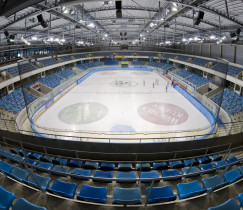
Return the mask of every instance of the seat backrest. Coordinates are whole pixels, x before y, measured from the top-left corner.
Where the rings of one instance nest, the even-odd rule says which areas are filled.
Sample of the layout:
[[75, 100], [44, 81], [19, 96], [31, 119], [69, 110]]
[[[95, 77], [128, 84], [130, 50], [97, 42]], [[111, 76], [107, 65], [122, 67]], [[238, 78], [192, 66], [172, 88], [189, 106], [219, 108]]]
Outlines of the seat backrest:
[[3, 206], [7, 208], [5, 209], [9, 209], [12, 204], [13, 200], [17, 197], [14, 195], [15, 194], [6, 190], [0, 186], [0, 202], [1, 206]]
[[17, 200], [12, 209], [13, 210], [46, 210], [46, 208], [44, 207], [37, 206], [33, 204], [22, 198], [21, 198]]

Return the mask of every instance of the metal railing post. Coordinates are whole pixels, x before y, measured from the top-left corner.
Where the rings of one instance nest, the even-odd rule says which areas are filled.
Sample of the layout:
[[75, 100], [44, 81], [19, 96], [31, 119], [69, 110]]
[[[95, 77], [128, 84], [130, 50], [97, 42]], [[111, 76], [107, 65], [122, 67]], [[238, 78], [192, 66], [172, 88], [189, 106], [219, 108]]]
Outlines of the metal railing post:
[[153, 179], [150, 187], [149, 193], [146, 200], [145, 204], [145, 208], [147, 206], [148, 202], [149, 199], [152, 192], [152, 189], [154, 184], [154, 180]]

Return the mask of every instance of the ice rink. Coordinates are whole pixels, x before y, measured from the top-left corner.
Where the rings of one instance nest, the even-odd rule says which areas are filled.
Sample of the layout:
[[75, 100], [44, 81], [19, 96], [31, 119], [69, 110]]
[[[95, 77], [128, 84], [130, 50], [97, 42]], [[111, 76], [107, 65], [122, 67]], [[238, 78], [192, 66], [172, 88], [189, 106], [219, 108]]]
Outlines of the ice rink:
[[[50, 107], [39, 117], [35, 123], [38, 126], [46, 128], [75, 131], [134, 132], [165, 132], [203, 129], [210, 126], [206, 117], [200, 112], [186, 99], [179, 93], [163, 78], [154, 72], [122, 70], [97, 72], [93, 74], [80, 84], [75, 87]], [[166, 85], [168, 87], [166, 92]]]

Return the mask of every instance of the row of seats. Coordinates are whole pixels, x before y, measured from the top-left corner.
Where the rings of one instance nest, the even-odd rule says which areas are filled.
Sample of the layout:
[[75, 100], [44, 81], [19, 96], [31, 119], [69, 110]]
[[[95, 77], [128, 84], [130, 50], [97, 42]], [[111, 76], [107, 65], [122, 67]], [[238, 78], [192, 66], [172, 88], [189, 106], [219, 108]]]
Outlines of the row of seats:
[[210, 81], [210, 80], [198, 74], [194, 74], [186, 78], [187, 81], [193, 84], [197, 88], [206, 84]]
[[119, 65], [119, 60], [104, 60], [104, 65]]
[[200, 65], [201, 66], [205, 66], [208, 62], [209, 64], [210, 60], [199, 58], [194, 58], [192, 62], [192, 64]]
[[184, 69], [181, 69], [177, 71], [173, 74], [175, 74], [183, 78], [185, 78], [195, 73], [192, 72], [192, 71]]
[[[46, 177], [35, 174], [30, 175], [29, 172], [18, 167], [15, 167], [5, 162], [0, 162], [0, 168], [3, 173], [21, 182], [40, 189], [69, 198], [74, 198], [77, 186], [78, 185], [75, 183], [66, 182], [56, 179], [50, 188], [49, 185], [51, 181], [50, 177]], [[203, 189], [198, 180], [186, 183], [180, 183], [176, 186], [179, 199], [183, 199], [201, 194], [207, 191], [213, 190], [235, 182], [243, 177], [243, 166], [241, 166], [237, 169], [232, 169], [224, 174], [223, 179], [218, 175], [202, 179]], [[106, 203], [107, 191], [107, 187], [95, 187], [87, 185], [82, 185], [80, 192], [76, 199], [97, 202]], [[141, 203], [141, 192], [139, 188], [126, 188], [126, 193], [122, 190], [118, 190], [118, 188], [114, 188], [112, 202], [122, 204]], [[151, 193], [148, 203], [176, 200], [176, 198], [170, 185], [160, 187], [153, 187]], [[95, 177], [100, 179], [93, 179], [93, 181], [100, 182], [112, 182], [105, 179], [107, 178], [114, 178], [109, 175], [113, 172], [108, 172], [96, 171], [94, 178]], [[119, 183], [132, 183], [137, 182], [130, 179], [127, 172], [119, 172], [116, 178], [121, 178], [125, 180], [116, 181]], [[145, 179], [158, 178], [156, 172], [141, 172], [140, 177]], [[85, 180], [85, 177], [79, 177], [74, 175], [79, 175], [83, 176], [87, 171], [79, 169], [81, 173], [72, 173], [71, 178]], [[150, 188], [146, 188], [146, 195], [148, 196]], [[150, 183], [151, 181], [140, 181], [143, 183]], [[133, 202], [135, 198], [136, 202]], [[118, 202], [122, 200], [122, 203]], [[127, 199], [120, 199], [125, 198]]]
[[153, 61], [149, 62], [146, 64], [149, 66], [160, 68], [162, 68], [165, 64], [166, 63], [155, 62], [151, 62]]
[[42, 78], [38, 79], [38, 81], [47, 86], [51, 88], [54, 88], [60, 84], [61, 80], [62, 80], [64, 79], [60, 77], [53, 73], [54, 74], [51, 74]]
[[[97, 162], [93, 162], [87, 161], [83, 164], [81, 160], [70, 159], [64, 158], [57, 158], [53, 156], [40, 154], [38, 153], [34, 153], [27, 151], [23, 151], [15, 148], [11, 148], [11, 153], [0, 150], [0, 154], [6, 155], [8, 157], [13, 158], [22, 162], [31, 162], [31, 164], [38, 165], [48, 170], [52, 169], [54, 164], [65, 166], [77, 167], [80, 168], [82, 167], [86, 169], [95, 169], [108, 170], [112, 171], [116, 169], [115, 163], [110, 163], [104, 162], [100, 164]], [[176, 175], [180, 175], [180, 172], [177, 170], [172, 170], [165, 172], [168, 169], [172, 169], [181, 168], [182, 174], [187, 174], [188, 167], [193, 166], [199, 165], [198, 167], [200, 171], [204, 171], [213, 169], [217, 167], [226, 166], [224, 165], [229, 164], [239, 161], [236, 157], [229, 158], [226, 160], [221, 160], [223, 156], [214, 155], [209, 156], [199, 157], [195, 159], [178, 160], [171, 162], [171, 160], [168, 164], [165, 162], [153, 163], [151, 168], [151, 163], [137, 163], [135, 166], [135, 171], [150, 171], [151, 169], [156, 170], [164, 170], [163, 173], [171, 175], [172, 174]], [[117, 168], [118, 171], [133, 171], [133, 165], [130, 163], [118, 163]], [[200, 172], [195, 166], [191, 169], [195, 172]], [[69, 172], [71, 168], [66, 167], [67, 172]], [[39, 165], [38, 161], [42, 161]], [[29, 159], [25, 159], [26, 156]], [[35, 160], [31, 161], [30, 159]]]
[[6, 110], [15, 114], [19, 113], [24, 107], [34, 101], [36, 98], [35, 96], [24, 90], [24, 95], [23, 97], [23, 92], [22, 88], [19, 88], [19, 89], [12, 91], [10, 94], [6, 95], [0, 99], [0, 106], [1, 108]]
[[51, 58], [47, 59], [39, 60], [37, 61], [39, 62], [45, 66], [48, 66], [53, 65], [59, 63], [55, 60], [57, 59]]
[[238, 201], [239, 199], [240, 205], [239, 207], [238, 203], [232, 198], [230, 199], [224, 203], [214, 207], [211, 207], [207, 210], [239, 210], [241, 209], [240, 206], [243, 208], [243, 193], [240, 193], [237, 197]]
[[20, 64], [19, 66], [15, 66], [1, 70], [1, 72], [6, 71], [8, 72], [14, 77], [19, 75], [19, 71], [21, 75], [22, 74], [23, 74], [36, 69], [35, 68], [35, 67], [29, 63], [24, 63], [26, 64]]
[[144, 66], [146, 63], [146, 61], [133, 61], [132, 60], [131, 65], [136, 66]]
[[173, 54], [165, 54], [164, 53], [163, 58], [169, 59], [170, 58], [174, 59], [177, 55]]
[[56, 73], [56, 74], [62, 76], [60, 77], [67, 78], [72, 77], [76, 75], [76, 73], [69, 69], [65, 69], [61, 70], [57, 72]]
[[97, 67], [102, 66], [102, 63], [100, 61], [96, 61], [94, 62], [84, 63], [84, 65], [85, 65], [89, 68]]
[[[0, 209], [4, 210], [8, 210], [12, 206], [13, 202], [16, 198], [15, 194], [6, 190], [2, 187], [0, 185]], [[11, 209], [14, 210], [46, 210], [46, 208], [38, 206], [35, 205], [29, 202], [23, 198], [19, 198], [16, 202]]]
[[83, 64], [78, 64], [74, 67], [76, 67], [83, 70], [87, 70], [89, 68], [87, 66], [82, 63]]
[[173, 67], [176, 67], [172, 64], [167, 64], [161, 68], [165, 71], [175, 68]]
[[72, 60], [70, 56], [62, 56], [57, 58], [60, 58], [63, 62]]
[[185, 62], [191, 57], [185, 56], [179, 56], [177, 59], [181, 61], [185, 61]]
[[224, 93], [222, 96], [222, 92], [212, 97], [211, 96], [211, 100], [215, 102], [216, 104], [220, 105], [221, 101], [222, 101], [221, 107], [230, 115], [235, 115], [241, 112], [242, 112], [243, 108], [243, 96], [241, 96], [237, 93], [232, 90], [227, 88], [228, 89], [225, 89]]

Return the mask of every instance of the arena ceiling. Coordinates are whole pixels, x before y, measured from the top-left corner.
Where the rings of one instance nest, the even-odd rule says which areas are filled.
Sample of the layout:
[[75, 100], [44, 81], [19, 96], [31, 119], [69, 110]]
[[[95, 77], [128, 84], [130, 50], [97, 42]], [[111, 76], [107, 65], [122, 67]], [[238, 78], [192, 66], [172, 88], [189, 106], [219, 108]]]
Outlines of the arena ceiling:
[[[44, 1], [38, 0], [27, 0], [18, 7], [2, 8], [1, 12], [0, 23], [1, 45], [6, 44], [9, 39], [4, 33], [6, 30], [11, 35], [15, 36], [12, 44], [24, 43], [28, 44], [37, 43], [56, 43], [60, 44], [69, 43], [74, 43], [80, 45], [121, 45], [127, 45], [147, 43], [154, 45], [162, 45], [174, 43], [187, 43], [210, 42], [221, 43], [234, 42], [241, 43], [243, 31], [238, 33], [237, 29], [243, 29], [243, 0], [134, 0], [122, 0], [122, 17], [117, 17], [116, 1], [82, 0], [48, 0]], [[41, 14], [48, 26], [44, 29], [36, 18]], [[194, 25], [194, 21], [198, 16], [200, 10], [205, 15], [198, 25]], [[12, 2], [11, 6], [16, 2], [21, 2], [21, 0], [3, 0], [0, 2]]]

